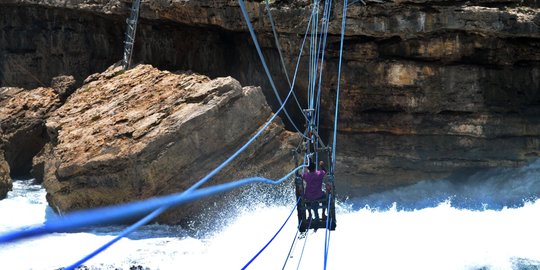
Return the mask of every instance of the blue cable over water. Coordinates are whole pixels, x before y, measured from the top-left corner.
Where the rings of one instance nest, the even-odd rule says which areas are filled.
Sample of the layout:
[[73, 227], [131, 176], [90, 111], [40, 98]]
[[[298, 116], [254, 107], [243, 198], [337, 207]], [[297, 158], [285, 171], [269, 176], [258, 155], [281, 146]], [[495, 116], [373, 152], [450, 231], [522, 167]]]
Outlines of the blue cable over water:
[[[324, 269], [326, 270], [327, 268], [327, 264], [328, 254], [330, 243], [330, 230], [327, 229], [327, 232], [325, 248], [325, 256]], [[333, 221], [330, 217], [329, 219], [329, 223], [332, 223]]]
[[168, 207], [163, 206], [154, 211], [150, 214], [145, 217], [132, 225], [126, 229], [120, 234], [110, 241], [96, 250], [75, 263], [71, 265], [64, 268], [64, 270], [72, 270], [81, 265], [85, 262], [102, 252], [124, 237], [131, 233], [140, 227], [144, 225], [165, 211]]
[[324, 258], [324, 269], [326, 269], [327, 265], [328, 254], [329, 244], [329, 240], [331, 219], [330, 208], [331, 199], [331, 195], [329, 192], [327, 202], [328, 200], [327, 211], [326, 227], [325, 234], [325, 239]]
[[259, 256], [268, 246], [275, 238], [281, 231], [285, 225], [289, 220], [297, 206], [300, 201], [301, 197], [299, 197], [296, 203], [291, 212], [283, 224], [279, 229], [264, 247], [250, 260], [247, 264], [242, 267], [242, 269], [245, 269]]
[[221, 193], [249, 184], [256, 183], [262, 183], [276, 185], [281, 183], [290, 177], [304, 166], [299, 166], [280, 179], [276, 180], [260, 177], [254, 177], [246, 178], [218, 185], [195, 190], [188, 193], [174, 194], [125, 204], [117, 206], [111, 206], [76, 212], [49, 220], [39, 226], [15, 231], [0, 236], [0, 243], [6, 243], [51, 233], [64, 232], [68, 232], [81, 227], [97, 225], [144, 214], [152, 211], [158, 208], [176, 206], [191, 202], [202, 198]]
[[339, 103], [340, 89], [341, 73], [343, 50], [344, 37], [346, 24], [347, 0], [344, 0], [343, 8], [342, 23], [341, 37], [340, 44], [340, 52], [338, 68], [338, 80], [337, 84], [335, 109], [334, 122], [334, 128], [332, 154], [332, 164], [331, 173], [335, 172], [336, 149], [337, 127], [338, 117]]

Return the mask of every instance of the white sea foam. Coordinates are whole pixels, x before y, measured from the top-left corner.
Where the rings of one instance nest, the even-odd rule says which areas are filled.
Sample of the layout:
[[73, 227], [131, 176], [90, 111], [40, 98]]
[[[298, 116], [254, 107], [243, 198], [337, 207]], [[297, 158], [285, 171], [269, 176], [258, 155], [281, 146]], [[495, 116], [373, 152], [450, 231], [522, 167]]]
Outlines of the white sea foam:
[[[539, 162], [518, 170], [494, 171], [474, 174], [470, 177], [485, 178], [490, 181], [463, 181], [459, 183], [429, 182], [364, 198], [360, 202], [351, 200], [337, 205], [337, 229], [330, 234], [328, 261], [328, 269], [540, 269], [540, 217], [540, 200], [531, 197], [538, 192]], [[248, 208], [237, 207], [240, 213], [224, 221], [225, 226], [218, 228], [203, 238], [188, 237], [179, 226], [147, 225], [133, 237], [123, 239], [85, 264], [92, 269], [128, 268], [134, 265], [141, 265], [150, 269], [241, 269], [269, 241], [283, 223], [292, 209], [291, 204], [268, 205], [260, 201]], [[73, 263], [114, 237], [121, 228], [109, 227], [84, 232], [55, 234], [35, 239], [0, 246], [0, 269], [56, 269]], [[287, 259], [286, 269], [323, 269], [324, 258], [325, 230], [311, 231], [304, 238], [296, 240], [289, 258], [287, 256], [296, 233], [296, 212], [282, 231], [247, 269], [281, 269]], [[0, 201], [0, 233], [25, 225], [42, 223], [51, 213], [44, 199], [44, 190], [23, 182], [16, 182], [15, 189], [6, 200]], [[451, 194], [457, 190], [467, 193], [466, 198], [473, 196], [489, 198], [484, 208], [468, 208], [456, 202], [463, 194]], [[438, 192], [448, 197], [432, 205], [421, 204], [422, 208], [406, 205], [420, 194], [433, 194]], [[525, 190], [520, 185], [527, 185], [526, 199], [511, 207], [498, 206], [508, 200], [514, 201], [516, 192]], [[379, 204], [378, 209], [363, 205], [371, 199]], [[391, 197], [399, 199], [381, 209], [380, 201], [389, 202]], [[499, 189], [498, 196], [484, 196]], [[473, 205], [483, 202], [479, 198]], [[502, 196], [506, 192], [513, 196]]]

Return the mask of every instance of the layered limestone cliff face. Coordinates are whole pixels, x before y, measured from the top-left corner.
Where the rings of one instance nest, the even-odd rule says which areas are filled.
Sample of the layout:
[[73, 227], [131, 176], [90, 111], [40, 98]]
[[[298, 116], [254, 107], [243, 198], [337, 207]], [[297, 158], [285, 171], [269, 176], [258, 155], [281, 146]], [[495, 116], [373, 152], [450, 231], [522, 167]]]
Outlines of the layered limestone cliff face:
[[[211, 79], [205, 76], [187, 72], [173, 73], [156, 69], [149, 65], [140, 65], [128, 71], [113, 66], [103, 73], [90, 76], [82, 87], [75, 91], [61, 108], [57, 109], [47, 120], [47, 130], [51, 141], [34, 160], [35, 169], [43, 178], [49, 204], [58, 212], [64, 212], [137, 200], [184, 191], [205, 176], [227, 158], [257, 132], [272, 114], [260, 89], [256, 87], [241, 87], [238, 81], [230, 77]], [[209, 183], [214, 185], [249, 176], [262, 176], [278, 178], [290, 171], [294, 165], [290, 163], [292, 149], [300, 141], [297, 135], [286, 131], [279, 120], [269, 126], [253, 144], [220, 173], [213, 177]], [[215, 199], [209, 199], [180, 208], [176, 208], [161, 216], [158, 220], [171, 224], [191, 221], [214, 203]]]
[[[412, 1], [366, 1], [366, 6], [358, 2], [348, 7], [340, 102], [339, 132], [337, 146], [337, 187], [351, 194], [360, 195], [424, 179], [445, 177], [469, 169], [522, 165], [539, 156], [540, 72], [540, 3], [534, 0], [518, 1], [485, 0], [481, 1]], [[40, 75], [39, 81], [46, 81], [66, 70], [79, 79], [119, 60], [121, 56], [124, 24], [131, 2], [123, 0], [73, 0], [69, 1], [9, 0], [0, 4], [1, 22], [0, 49], [1, 85], [39, 85], [27, 73]], [[171, 70], [190, 70], [212, 76], [233, 76], [243, 85], [260, 85], [270, 104], [275, 108], [276, 102], [246, 28], [237, 1], [175, 0], [171, 1], [142, 1], [141, 20], [137, 33], [134, 60]], [[280, 38], [288, 71], [292, 75], [311, 9], [311, 1], [272, 1], [272, 13]], [[333, 124], [342, 9], [340, 1], [334, 1], [325, 60], [322, 103], [324, 108], [322, 125], [328, 135]], [[247, 8], [278, 88], [285, 92], [287, 87], [263, 1], [248, 2]], [[308, 56], [304, 55], [300, 66], [297, 91], [302, 100], [306, 96]], [[292, 104], [289, 108], [293, 115], [298, 115], [298, 111]], [[25, 63], [25, 71], [14, 63]], [[21, 19], [31, 20], [31, 25]]]

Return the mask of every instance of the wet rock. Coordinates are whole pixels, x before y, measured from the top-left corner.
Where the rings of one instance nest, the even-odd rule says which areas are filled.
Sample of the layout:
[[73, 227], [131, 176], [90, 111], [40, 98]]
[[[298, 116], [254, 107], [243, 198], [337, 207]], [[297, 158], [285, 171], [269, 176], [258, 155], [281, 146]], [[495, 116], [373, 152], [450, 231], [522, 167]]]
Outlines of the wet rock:
[[[159, 70], [148, 65], [139, 65], [129, 71], [113, 66], [103, 73], [95, 75], [71, 95], [64, 105], [53, 113], [47, 121], [47, 129], [52, 142], [36, 159], [36, 164], [42, 164], [47, 198], [54, 210], [61, 212], [120, 203], [183, 191], [192, 185], [222, 162], [251, 137], [272, 114], [259, 87], [242, 87], [235, 79], [228, 77], [213, 79], [193, 73], [173, 73]], [[212, 178], [211, 184], [216, 184], [244, 177], [256, 175], [279, 178], [295, 166], [290, 161], [290, 148], [299, 138], [285, 130], [279, 121], [270, 126], [250, 147], [221, 173]], [[192, 219], [204, 206], [203, 202], [165, 213], [160, 220], [167, 223], [179, 223]]]

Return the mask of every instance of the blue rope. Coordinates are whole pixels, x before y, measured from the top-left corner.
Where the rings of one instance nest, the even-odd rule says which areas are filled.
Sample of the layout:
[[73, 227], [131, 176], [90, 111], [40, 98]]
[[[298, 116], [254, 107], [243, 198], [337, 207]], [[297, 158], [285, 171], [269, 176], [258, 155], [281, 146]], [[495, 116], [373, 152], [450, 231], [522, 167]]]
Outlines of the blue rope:
[[[312, 22], [313, 16], [311, 15], [308, 22], [302, 43], [302, 44], [300, 47], [300, 53], [297, 59], [297, 62], [295, 71], [293, 81], [291, 88], [291, 92], [293, 88], [296, 80], [296, 77], [302, 54], [304, 46], [305, 46], [305, 42], [307, 38], [309, 31], [310, 27], [312, 24]], [[307, 134], [303, 134], [303, 138], [307, 138]], [[315, 10], [314, 8], [312, 11], [312, 15]], [[306, 118], [307, 120], [307, 116], [304, 114], [303, 114]], [[309, 85], [308, 88], [309, 90]], [[309, 103], [309, 98], [308, 101]]]
[[[318, 16], [319, 3], [320, 1], [317, 0], [312, 3], [314, 7], [311, 16], [314, 20], [311, 29], [310, 47], [309, 78], [308, 89], [307, 94], [308, 106], [309, 112], [308, 112], [306, 132], [310, 136], [306, 139], [312, 143], [314, 143], [314, 139], [313, 132], [315, 115], [314, 106], [314, 95], [316, 80], [317, 69], [316, 65], [317, 51], [318, 46], [317, 43]], [[308, 153], [309, 155], [311, 150], [308, 146]]]
[[322, 46], [321, 61], [319, 74], [319, 78], [317, 96], [317, 115], [316, 122], [317, 130], [319, 129], [320, 117], [320, 104], [321, 90], [323, 73], [325, 52], [327, 40], [328, 30], [331, 10], [332, 2], [332, 0], [328, 1], [329, 0], [326, 0], [325, 5], [323, 20], [325, 23], [323, 26], [323, 30], [321, 34], [322, 37], [324, 32], [324, 37], [322, 40]]
[[[326, 251], [325, 256], [325, 262], [324, 269], [328, 268], [327, 267], [327, 262], [328, 254], [330, 243], [330, 237], [331, 235], [329, 230], [327, 233], [327, 242], [325, 246]], [[331, 218], [329, 220], [331, 224], [334, 221]]]
[[[276, 26], [274, 22], [274, 18], [272, 18], [272, 13], [270, 10], [270, 3], [266, 0], [266, 9], [268, 12], [268, 17], [272, 26], [272, 31], [274, 34], [274, 41], [276, 42], [276, 46], [278, 50], [280, 61], [281, 59], [281, 64], [283, 67], [283, 71], [285, 74], [285, 78], [286, 78], [290, 89], [292, 86], [291, 81], [289, 78], [289, 72], [287, 72], [287, 67], [285, 64], [285, 60], [283, 60], [283, 54], [281, 51], [281, 46], [279, 42], [279, 37], [276, 30]], [[302, 105], [300, 105], [300, 101], [298, 101], [298, 97], [296, 97], [296, 95], [293, 91], [293, 97], [300, 112], [304, 117], [305, 119], [306, 115], [302, 109]]]
[[[300, 230], [296, 230], [295, 236], [294, 237], [290, 248], [285, 261], [282, 270], [286, 269], [285, 268], [287, 263], [294, 246], [294, 245], [296, 242], [299, 231]], [[301, 220], [298, 226], [301, 227], [303, 220]]]
[[[300, 47], [300, 53], [297, 60], [293, 80], [293, 82], [291, 86], [291, 91], [294, 94], [293, 88], [296, 81], [296, 76], [298, 72], [298, 68], [299, 66], [302, 53], [306, 39], [309, 28], [310, 25], [313, 17], [311, 16], [309, 20], [308, 25], [306, 29], [306, 33], [304, 34], [304, 38]], [[245, 265], [242, 269], [244, 269], [250, 265], [259, 255], [268, 246], [281, 230], [285, 224], [284, 223], [281, 227], [271, 240]], [[296, 208], [297, 205], [300, 200], [300, 197], [295, 206], [295, 207], [287, 219], [288, 220]], [[249, 25], [249, 20], [247, 17], [247, 12], [243, 14], [246, 19], [246, 23], [247, 21]], [[265, 58], [261, 57], [261, 62], [262, 60], [264, 65], [264, 59]], [[252, 33], [252, 39], [254, 36], [254, 32], [249, 32]], [[240, 3], [241, 7], [242, 7], [243, 3]], [[257, 45], [258, 47], [258, 43], [254, 43]], [[267, 1], [267, 6], [268, 4], [268, 0]], [[256, 42], [256, 39], [253, 40]], [[270, 12], [270, 10], [267, 11]], [[244, 13], [244, 8], [243, 11]]]
[[[314, 118], [317, 134], [319, 133], [320, 115], [320, 102], [322, 81], [324, 65], [324, 57], [325, 53], [329, 22], [331, 9], [331, 5], [332, 1], [325, 0], [325, 4], [324, 8], [323, 19], [321, 26], [321, 34], [320, 43], [323, 43], [320, 47], [321, 50], [317, 52], [317, 60], [319, 57], [319, 53], [321, 56], [321, 60], [319, 70], [317, 96], [316, 101], [317, 99], [315, 110], [315, 118]], [[319, 157], [318, 156], [318, 143], [316, 143], [315, 146], [316, 159], [315, 162], [318, 170]]]
[[[323, 44], [323, 40], [325, 29], [325, 21], [327, 10], [328, 4], [328, 0], [325, 0], [325, 3], [323, 9], [323, 14], [321, 22], [321, 33], [319, 38], [318, 36], [318, 39], [315, 58], [315, 62], [314, 79], [314, 87], [315, 87], [316, 87], [320, 89], [320, 85], [317, 87], [316, 81], [318, 77], [320, 82], [320, 76], [317, 76], [318, 71], [320, 70], [319, 65], [319, 56], [322, 52], [321, 51], [323, 47], [322, 42]], [[315, 95], [315, 88], [314, 88], [313, 92], [313, 95]], [[321, 66], [322, 68], [322, 64], [321, 62]]]
[[[238, 0], [245, 20], [259, 56], [263, 65], [265, 71], [271, 85], [273, 91], [281, 106], [287, 103], [283, 102], [278, 92], [271, 74], [269, 70], [259, 44], [252, 25], [243, 0]], [[282, 109], [290, 122], [297, 131], [298, 133], [303, 134], [298, 128], [292, 119], [289, 115], [286, 109]]]
[[[311, 104], [310, 95], [311, 87], [312, 79], [311, 81], [312, 71], [311, 73], [312, 67], [312, 59], [313, 37], [313, 24], [311, 25], [310, 38], [310, 49], [308, 67], [308, 87], [306, 93], [307, 108], [310, 108]], [[310, 16], [310, 20], [314, 21], [314, 24], [317, 23], [314, 19], [314, 14], [316, 10], [316, 6], [314, 5]], [[308, 122], [310, 117], [309, 115]]]
[[308, 86], [307, 96], [308, 104], [308, 109], [311, 108], [311, 104], [312, 102], [310, 98], [311, 96], [311, 91], [312, 79], [313, 71], [312, 73], [313, 67], [313, 50], [314, 44], [313, 46], [314, 40], [313, 36], [315, 24], [318, 23], [315, 17], [315, 13], [317, 9], [317, 6], [315, 0], [314, 1], [313, 8], [312, 12], [311, 17], [314, 22], [311, 26], [310, 43], [309, 66], [308, 70], [309, 72], [308, 81], [309, 79]]
[[131, 233], [140, 227], [146, 224], [169, 208], [164, 206], [159, 208], [126, 229], [120, 234], [110, 241], [93, 252], [86, 256], [82, 259], [71, 265], [64, 268], [66, 270], [72, 270], [79, 266], [90, 259], [102, 252], [115, 243], [119, 240]]
[[[301, 46], [294, 74], [293, 79], [292, 85], [288, 94], [281, 106], [266, 123], [249, 141], [232, 155], [219, 166], [217, 167], [206, 176], [186, 191], [187, 192], [197, 189], [199, 187], [220, 171], [241, 153], [259, 136], [262, 134], [262, 133], [270, 124], [284, 108], [286, 103], [290, 97], [291, 94], [294, 93], [294, 85], [296, 81], [299, 66], [301, 57], [307, 34], [307, 30], [305, 36]], [[265, 67], [266, 65], [263, 58], [261, 58]], [[241, 1], [241, 6], [243, 6], [243, 0], [238, 0]], [[251, 26], [248, 19], [249, 26]], [[309, 24], [312, 23], [310, 19]]]
[[[263, 132], [277, 116], [281, 110], [284, 110], [285, 103], [282, 103], [281, 107], [277, 110], [261, 129], [245, 144], [225, 161], [206, 176], [199, 181], [186, 191], [187, 192], [192, 191], [196, 189], [202, 185], [226, 166], [241, 153], [259, 136], [260, 136]], [[285, 102], [289, 99], [293, 89], [291, 88], [285, 100]], [[293, 84], [296, 78], [296, 71], [293, 80]], [[298, 69], [298, 64], [297, 67]]]
[[343, 9], [342, 26], [340, 46], [340, 52], [338, 70], [338, 78], [336, 94], [336, 100], [334, 122], [333, 146], [332, 149], [332, 164], [331, 173], [334, 173], [335, 168], [336, 152], [337, 125], [338, 119], [339, 102], [341, 73], [342, 60], [343, 50], [344, 36], [346, 24], [347, 1], [348, 0], [344, 0]]
[[325, 270], [327, 266], [328, 250], [329, 244], [330, 228], [330, 224], [331, 220], [330, 219], [331, 215], [330, 214], [330, 209], [331, 195], [329, 192], [328, 196], [327, 215], [326, 223], [325, 240], [324, 259], [324, 268]]
[[[313, 58], [314, 62], [313, 66], [314, 66], [313, 70], [313, 74], [312, 78], [313, 80], [311, 96], [312, 100], [312, 104], [311, 109], [315, 109], [315, 90], [317, 87], [317, 72], [319, 68], [319, 57], [322, 40], [323, 35], [321, 30], [321, 36], [317, 38], [317, 34], [319, 31], [319, 13], [317, 12], [316, 16], [317, 22], [314, 33], [314, 36], [315, 42]], [[325, 4], [323, 8], [323, 19], [321, 22], [321, 29], [323, 29], [324, 19], [324, 13], [326, 9], [327, 0], [325, 0]], [[316, 116], [315, 115], [312, 119], [314, 123], [315, 121]], [[320, 5], [320, 0], [319, 0], [318, 5]], [[319, 8], [317, 5], [317, 11]]]
[[280, 45], [278, 36], [273, 18], [271, 13], [269, 0], [265, 0], [266, 2], [266, 9], [268, 14], [269, 20], [271, 24], [274, 37], [276, 45], [280, 58], [283, 69], [288, 83], [289, 87], [291, 87], [291, 82], [289, 78], [288, 74], [284, 60], [281, 50], [281, 46]]
[[[315, 26], [314, 34], [315, 40], [314, 53], [313, 57], [314, 61], [313, 67], [314, 65], [312, 80], [313, 78], [312, 91], [312, 104], [311, 109], [315, 109], [315, 93], [317, 76], [318, 64], [318, 56], [320, 43], [318, 40], [317, 34], [319, 31], [319, 12], [317, 12], [316, 15], [316, 20], [317, 24]], [[320, 2], [320, 0], [318, 0], [317, 3], [317, 11], [319, 10]], [[312, 122], [316, 121], [315, 120], [315, 115], [312, 119]]]
[[247, 264], [242, 267], [242, 269], [245, 269], [259, 256], [267, 247], [275, 238], [281, 231], [292, 215], [298, 204], [301, 198], [302, 197], [299, 197], [294, 207], [289, 215], [283, 224], [279, 229], [264, 247], [250, 260]]
[[[316, 1], [317, 12], [315, 15], [316, 22], [318, 23], [314, 24], [313, 34], [314, 44], [312, 56], [313, 60], [312, 77], [312, 88], [310, 93], [310, 97], [311, 101], [310, 109], [314, 109], [315, 104], [314, 102], [316, 83], [318, 64], [318, 52], [319, 44], [317, 35], [319, 27], [319, 12], [318, 12], [320, 4], [320, 0]], [[312, 116], [312, 122], [314, 122], [314, 120], [315, 116]]]
[[[268, 12], [270, 19], [275, 38], [275, 40], [277, 44], [278, 52], [280, 56], [281, 62], [284, 69], [284, 73], [286, 74], [286, 77], [289, 87], [292, 87], [288, 74], [281, 50], [281, 46], [279, 45], [279, 41], [278, 37], [276, 33], [275, 27], [271, 14], [270, 8], [267, 5]], [[294, 92], [293, 93], [293, 97], [302, 115], [306, 118], [306, 116], [302, 109], [302, 107], [298, 98]], [[268, 0], [266, 0], [267, 2], [268, 4]]]
[[91, 226], [118, 221], [126, 218], [144, 214], [161, 207], [168, 207], [175, 206], [191, 202], [202, 198], [232, 190], [241, 186], [257, 182], [275, 185], [280, 184], [304, 166], [299, 166], [290, 172], [284, 177], [277, 180], [273, 180], [261, 177], [254, 177], [246, 178], [230, 182], [193, 191], [188, 193], [174, 194], [115, 206], [111, 206], [76, 212], [49, 220], [39, 226], [15, 231], [0, 235], [0, 243], [6, 243], [50, 233], [65, 232], [71, 231], [80, 227]]
[[[318, 130], [319, 108], [319, 104], [320, 86], [322, 75], [322, 60], [319, 65], [319, 55], [321, 55], [321, 50], [324, 50], [322, 45], [325, 28], [325, 21], [328, 5], [328, 0], [326, 0], [323, 9], [323, 14], [321, 22], [321, 32], [320, 37], [317, 38], [315, 52], [314, 57], [313, 82], [313, 86], [312, 95], [313, 105], [312, 126], [318, 134]], [[314, 149], [316, 169], [318, 169], [318, 145], [318, 141], [314, 143]], [[315, 98], [315, 89], [317, 89], [317, 98]], [[321, 71], [321, 75], [319, 76], [317, 75], [319, 70]], [[318, 30], [318, 23], [317, 28], [315, 35], [316, 37]], [[318, 83], [316, 82], [318, 77]], [[317, 101], [315, 104], [315, 100]]]
[[[274, 37], [276, 45], [280, 58], [281, 63], [290, 89], [292, 86], [288, 73], [284, 60], [279, 40], [279, 36], [278, 36], [273, 18], [271, 12], [269, 0], [266, 0], [266, 7], [268, 14], [269, 19], [271, 24]], [[303, 111], [299, 101], [295, 93], [293, 91], [293, 97], [301, 113], [304, 117], [305, 118], [306, 117]]]
[[[317, 43], [316, 45], [317, 40], [316, 36], [318, 24], [318, 5], [319, 1], [315, 0], [313, 3], [314, 7], [313, 10], [312, 15], [314, 19], [314, 23], [312, 24], [310, 44], [310, 52], [309, 85], [308, 98], [309, 102], [308, 107], [311, 110], [314, 106], [314, 99], [313, 101], [315, 83], [316, 69], [315, 62]], [[311, 117], [308, 124], [312, 125], [311, 124], [313, 117]]]

